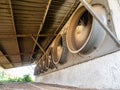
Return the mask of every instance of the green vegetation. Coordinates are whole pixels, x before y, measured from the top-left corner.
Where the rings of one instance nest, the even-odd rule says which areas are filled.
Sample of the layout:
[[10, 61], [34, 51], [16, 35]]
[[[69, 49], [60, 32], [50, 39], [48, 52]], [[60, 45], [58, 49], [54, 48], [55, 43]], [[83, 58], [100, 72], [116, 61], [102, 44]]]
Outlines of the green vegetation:
[[2, 72], [4, 71], [0, 72], [0, 83], [4, 83], [13, 82], [34, 82], [30, 76], [31, 75], [25, 75], [22, 77], [12, 77], [4, 72]]

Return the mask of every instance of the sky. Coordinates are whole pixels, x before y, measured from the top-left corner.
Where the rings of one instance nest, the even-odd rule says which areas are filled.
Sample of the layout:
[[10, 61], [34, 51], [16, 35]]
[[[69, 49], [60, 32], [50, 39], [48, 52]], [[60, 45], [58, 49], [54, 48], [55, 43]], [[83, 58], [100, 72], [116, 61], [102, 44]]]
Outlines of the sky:
[[28, 76], [28, 74], [34, 79], [35, 79], [34, 72], [35, 65], [28, 65], [30, 66], [26, 66], [14, 68], [10, 69], [6, 69], [5, 72], [13, 76], [22, 77], [24, 77], [22, 76], [27, 74]]

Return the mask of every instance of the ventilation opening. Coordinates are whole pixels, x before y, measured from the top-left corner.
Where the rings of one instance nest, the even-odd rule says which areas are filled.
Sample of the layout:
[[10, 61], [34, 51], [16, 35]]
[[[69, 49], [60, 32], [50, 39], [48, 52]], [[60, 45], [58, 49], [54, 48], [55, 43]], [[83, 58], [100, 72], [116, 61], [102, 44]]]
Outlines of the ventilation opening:
[[[69, 50], [71, 53], [75, 53], [88, 54], [92, 52], [100, 46], [103, 41], [105, 37], [105, 33], [106, 34], [104, 30], [101, 26], [92, 16], [85, 8], [86, 7], [80, 7], [74, 14], [71, 19], [70, 21], [69, 28], [67, 31], [66, 39], [67, 43], [67, 46]], [[107, 24], [107, 22], [106, 11], [104, 7], [100, 5], [94, 5], [93, 8], [95, 12], [101, 19], [105, 24], [106, 26]]]

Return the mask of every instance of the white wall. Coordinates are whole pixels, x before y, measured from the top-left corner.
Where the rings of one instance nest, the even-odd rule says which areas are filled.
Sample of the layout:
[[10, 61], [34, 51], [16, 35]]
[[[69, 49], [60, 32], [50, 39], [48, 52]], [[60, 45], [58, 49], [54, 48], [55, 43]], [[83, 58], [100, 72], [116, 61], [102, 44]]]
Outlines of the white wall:
[[113, 21], [115, 24], [114, 25], [116, 33], [118, 39], [120, 40], [120, 29], [119, 31], [120, 27], [120, 24], [119, 26], [120, 22], [120, 0], [107, 0], [109, 1], [109, 5], [111, 10]]
[[58, 84], [65, 85], [74, 86], [82, 88], [111, 88], [116, 89], [114, 88], [118, 89], [119, 88], [120, 90], [120, 51], [117, 52], [113, 54], [110, 54], [100, 58], [98, 58], [94, 60], [84, 63], [67, 68], [59, 71], [54, 72], [50, 74], [44, 76], [36, 77], [37, 81], [43, 82], [46, 83]]

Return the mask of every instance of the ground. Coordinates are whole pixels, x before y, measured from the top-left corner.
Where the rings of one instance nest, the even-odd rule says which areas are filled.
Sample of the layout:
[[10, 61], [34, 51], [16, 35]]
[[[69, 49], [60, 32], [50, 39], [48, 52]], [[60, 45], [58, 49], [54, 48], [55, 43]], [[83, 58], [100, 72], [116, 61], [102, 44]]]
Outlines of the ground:
[[[6, 84], [0, 84], [0, 90], [84, 90], [84, 89], [81, 89], [75, 87], [71, 87], [58, 85], [54, 85], [39, 83], [8, 83]], [[85, 89], [85, 90], [96, 90], [94, 89]]]

